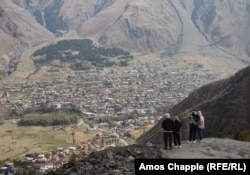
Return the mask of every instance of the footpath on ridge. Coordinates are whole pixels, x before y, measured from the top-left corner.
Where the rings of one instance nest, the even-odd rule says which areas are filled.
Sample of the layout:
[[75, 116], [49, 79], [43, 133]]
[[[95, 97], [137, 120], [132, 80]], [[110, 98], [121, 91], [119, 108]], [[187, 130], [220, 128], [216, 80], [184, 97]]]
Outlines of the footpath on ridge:
[[187, 143], [187, 141], [182, 141], [182, 148], [175, 148], [174, 146], [172, 150], [166, 150], [162, 148], [159, 149], [162, 153], [162, 158], [179, 159], [183, 159], [187, 158], [196, 159], [206, 158], [211, 159], [217, 158], [236, 159], [245, 159], [250, 158], [250, 142], [245, 142], [228, 139], [212, 138], [206, 138], [201, 141], [202, 142], [198, 141], [195, 143]]

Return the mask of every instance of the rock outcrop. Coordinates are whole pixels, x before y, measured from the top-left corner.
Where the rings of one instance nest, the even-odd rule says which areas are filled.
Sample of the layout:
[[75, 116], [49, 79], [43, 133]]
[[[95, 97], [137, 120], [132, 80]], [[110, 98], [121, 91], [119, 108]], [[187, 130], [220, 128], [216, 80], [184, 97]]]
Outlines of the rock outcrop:
[[103, 151], [93, 152], [87, 156], [89, 157], [83, 159], [79, 158], [80, 155], [77, 156], [67, 164], [65, 164], [62, 168], [58, 170], [56, 174], [61, 175], [71, 175], [73, 174], [78, 175], [83, 174], [94, 175], [98, 174], [102, 175], [115, 174], [131, 175], [134, 174], [134, 160], [137, 159], [150, 159], [148, 158], [161, 159], [162, 157], [161, 152], [159, 146], [154, 146], [150, 144], [144, 146], [136, 145], [131, 145], [129, 146], [116, 148], [112, 147], [106, 149]]

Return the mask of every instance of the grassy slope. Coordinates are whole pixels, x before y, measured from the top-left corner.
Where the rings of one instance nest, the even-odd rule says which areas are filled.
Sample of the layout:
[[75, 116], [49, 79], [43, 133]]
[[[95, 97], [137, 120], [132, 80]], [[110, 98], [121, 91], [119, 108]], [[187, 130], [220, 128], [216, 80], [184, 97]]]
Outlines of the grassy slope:
[[[66, 127], [66, 132], [57, 130], [53, 131], [52, 127], [41, 127], [37, 126], [23, 127], [19, 127], [15, 124], [7, 123], [0, 126], [0, 135], [1, 139], [0, 144], [0, 161], [9, 158], [16, 158], [23, 157], [26, 153], [42, 152], [51, 151], [59, 147], [68, 148], [72, 143], [72, 133], [73, 131], [71, 127]], [[96, 133], [92, 133], [84, 134], [83, 132], [86, 128], [80, 128], [76, 130], [76, 142], [79, 143], [93, 137]]]

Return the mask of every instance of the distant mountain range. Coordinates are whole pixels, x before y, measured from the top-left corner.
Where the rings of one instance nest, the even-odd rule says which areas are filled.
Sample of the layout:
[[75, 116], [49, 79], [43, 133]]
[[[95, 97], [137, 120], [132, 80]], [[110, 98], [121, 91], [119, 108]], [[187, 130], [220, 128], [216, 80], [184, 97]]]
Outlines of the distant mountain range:
[[164, 0], [166, 1], [158, 0], [153, 1], [147, 0], [139, 0], [135, 1], [129, 0], [97, 0], [89, 1], [85, 0], [81, 1], [74, 0], [70, 1], [62, 0], [50, 0], [46, 1], [40, 0], [13, 0], [11, 1], [28, 11], [36, 20], [39, 23], [53, 33], [59, 35], [70, 30], [76, 30], [81, 37], [92, 37], [102, 44], [109, 46], [117, 46], [131, 50], [143, 52], [164, 52], [168, 53], [175, 51], [182, 51], [193, 48], [216, 47], [228, 53], [247, 61], [250, 61], [250, 42], [249, 32], [250, 0], [245, 0], [236, 1], [228, 0], [217, 1], [201, 0]]
[[[26, 49], [47, 41], [51, 41], [58, 37], [71, 37], [74, 33], [74, 37], [91, 39], [95, 42], [106, 47], [117, 47], [131, 52], [147, 54], [156, 53], [164, 57], [175, 56], [179, 57], [188, 56], [193, 57], [197, 60], [202, 59], [199, 57], [206, 57], [210, 62], [216, 62], [219, 58], [234, 62], [232, 64], [239, 62], [247, 65], [250, 61], [250, 37], [249, 33], [250, 17], [250, 0], [222, 0], [218, 1], [202, 0], [135, 0], [80, 0], [16, 0], [1, 0], [0, 9], [0, 58], [2, 67], [7, 64], [10, 59], [16, 56], [21, 49]], [[236, 70], [238, 70], [244, 66], [235, 64]], [[225, 65], [228, 62], [223, 61]]]
[[[188, 97], [168, 111], [172, 117], [176, 116], [180, 116], [183, 123], [182, 132], [182, 136], [184, 140], [188, 140], [189, 124], [188, 117], [191, 111], [194, 107], [202, 111], [205, 118], [205, 123], [204, 136], [208, 137], [235, 138], [249, 141], [250, 129], [250, 108], [248, 107], [250, 103], [250, 93], [249, 89], [250, 85], [250, 66], [248, 66], [235, 74], [235, 75], [230, 77], [204, 86], [193, 91]], [[162, 140], [161, 120], [158, 124], [156, 124], [153, 128], [138, 139], [138, 143], [144, 143], [148, 141], [154, 142], [158, 142]]]

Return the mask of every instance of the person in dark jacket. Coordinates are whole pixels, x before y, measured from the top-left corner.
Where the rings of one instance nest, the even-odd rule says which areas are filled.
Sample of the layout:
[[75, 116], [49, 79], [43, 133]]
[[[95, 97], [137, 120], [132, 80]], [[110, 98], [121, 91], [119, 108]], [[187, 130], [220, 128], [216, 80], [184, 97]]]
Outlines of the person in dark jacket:
[[167, 112], [164, 116], [164, 118], [162, 122], [162, 128], [164, 129], [163, 133], [164, 131], [164, 142], [165, 146], [164, 149], [168, 149], [168, 147], [171, 151], [172, 147], [172, 137], [173, 133], [174, 121], [170, 118], [170, 114], [168, 113]]
[[189, 116], [190, 122], [190, 126], [189, 135], [189, 139], [188, 143], [196, 143], [196, 131], [198, 130], [198, 126], [197, 125], [199, 121], [199, 117], [197, 112], [198, 112], [195, 108], [191, 113], [190, 118]]
[[173, 136], [175, 148], [181, 148], [180, 133], [180, 129], [182, 125], [182, 124], [178, 116], [176, 116], [174, 121]]

